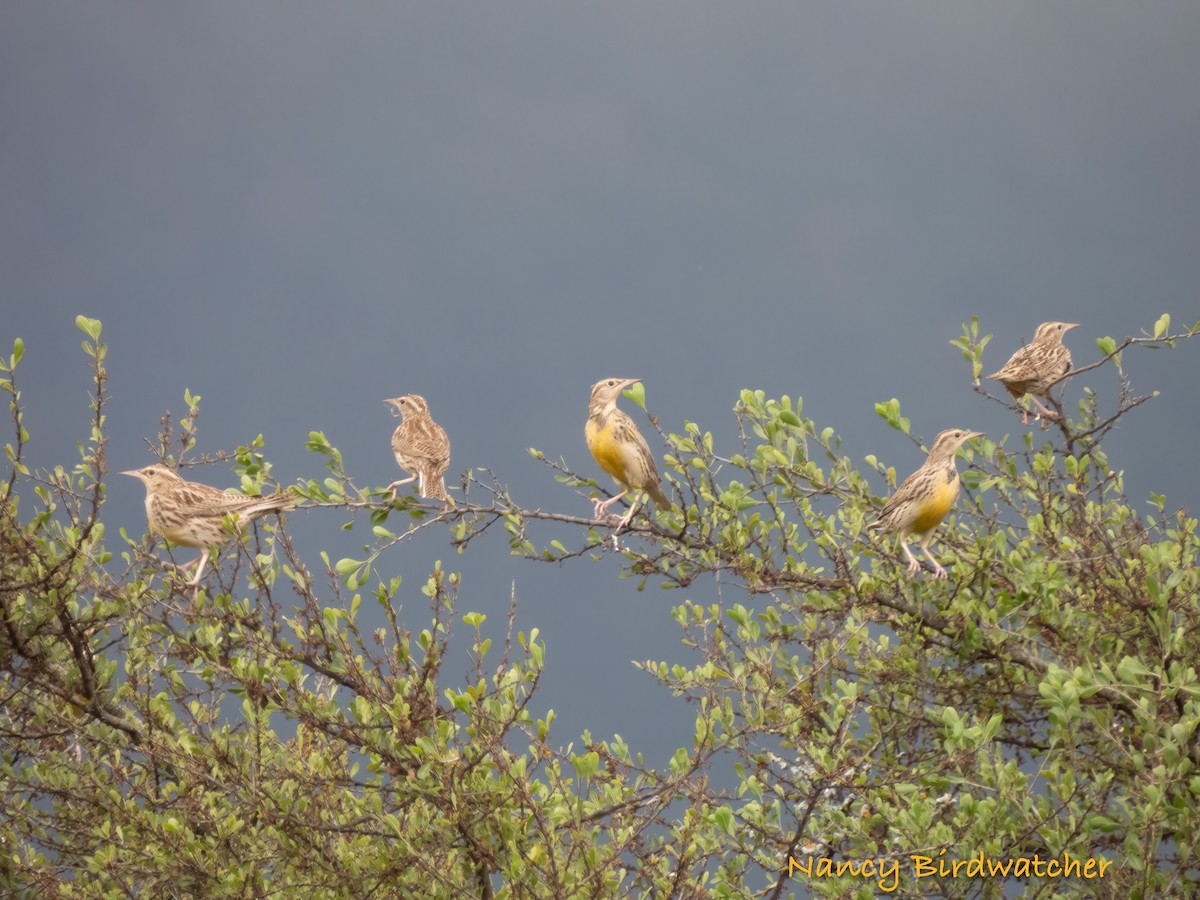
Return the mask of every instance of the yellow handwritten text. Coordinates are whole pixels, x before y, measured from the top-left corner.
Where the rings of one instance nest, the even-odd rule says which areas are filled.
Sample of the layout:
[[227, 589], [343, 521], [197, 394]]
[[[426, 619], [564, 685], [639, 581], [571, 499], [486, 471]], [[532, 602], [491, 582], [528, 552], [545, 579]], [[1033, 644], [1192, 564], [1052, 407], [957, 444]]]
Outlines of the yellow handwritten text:
[[866, 878], [876, 878], [879, 889], [887, 894], [895, 890], [899, 885], [900, 863], [898, 859], [834, 860], [827, 857], [815, 857], [811, 856], [803, 857], [804, 862], [798, 862], [795, 858], [788, 856], [788, 875], [792, 878], [797, 871], [808, 877], [826, 878], [847, 876]]

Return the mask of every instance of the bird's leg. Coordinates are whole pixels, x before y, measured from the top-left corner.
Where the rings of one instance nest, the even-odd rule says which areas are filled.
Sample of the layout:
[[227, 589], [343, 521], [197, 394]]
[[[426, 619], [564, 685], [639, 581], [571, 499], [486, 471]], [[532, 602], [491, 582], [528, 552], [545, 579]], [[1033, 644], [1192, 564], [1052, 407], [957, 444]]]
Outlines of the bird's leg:
[[905, 540], [901, 538], [900, 543], [902, 550], [909, 561], [906, 570], [906, 574], [911, 577], [917, 574], [921, 568], [920, 562], [914, 557]]
[[1058, 417], [1056, 413], [1042, 404], [1032, 395], [1030, 395], [1030, 400], [1038, 407], [1039, 413], [1039, 418], [1044, 417], [1050, 419], [1055, 419]]
[[920, 548], [924, 556], [928, 559], [931, 564], [933, 569], [934, 577], [938, 579], [945, 579], [948, 577], [946, 571], [931, 554], [928, 546], [929, 542], [929, 538], [921, 542]]
[[408, 478], [396, 481], [388, 485], [393, 501], [396, 497], [398, 487], [417, 481], [418, 475], [413, 475]]
[[193, 592], [193, 603], [198, 598], [200, 582], [204, 568], [210, 557], [210, 550], [205, 548], [197, 558], [184, 564], [171, 564], [179, 571], [185, 571], [193, 566], [197, 566], [194, 576], [186, 583], [186, 587], [191, 587]]
[[188, 586], [198, 589], [203, 570], [210, 557], [210, 551], [206, 548], [198, 558], [188, 565], [198, 563], [194, 577], [188, 582]]
[[629, 525], [639, 505], [637, 500], [635, 500], [624, 517], [619, 522], [614, 532], [614, 535], [619, 533], [624, 528]]
[[602, 501], [597, 498], [591, 498], [594, 505], [594, 518], [599, 519], [603, 517], [607, 512], [608, 507], [620, 500], [628, 493], [628, 488], [620, 493], [606, 500]]

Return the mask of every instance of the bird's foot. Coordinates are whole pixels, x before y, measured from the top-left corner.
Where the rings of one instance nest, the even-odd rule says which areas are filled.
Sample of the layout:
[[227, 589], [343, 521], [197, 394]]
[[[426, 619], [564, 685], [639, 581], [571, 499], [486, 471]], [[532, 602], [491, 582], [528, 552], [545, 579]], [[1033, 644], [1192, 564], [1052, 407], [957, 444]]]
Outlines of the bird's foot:
[[615, 497], [602, 501], [597, 498], [593, 498], [594, 510], [594, 518], [598, 519], [602, 519], [609, 515], [608, 509], [618, 498]]
[[1058, 413], [1044, 405], [1034, 397], [1029, 398], [1037, 408], [1036, 418], [1042, 420], [1053, 421], [1059, 418]]

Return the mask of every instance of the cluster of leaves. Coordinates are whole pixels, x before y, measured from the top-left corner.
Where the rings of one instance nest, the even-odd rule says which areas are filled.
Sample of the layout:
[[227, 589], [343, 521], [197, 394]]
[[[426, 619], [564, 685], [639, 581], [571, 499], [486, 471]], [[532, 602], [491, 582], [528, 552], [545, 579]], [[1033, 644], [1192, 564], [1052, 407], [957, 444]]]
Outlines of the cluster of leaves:
[[[1111, 410], [1091, 390], [1046, 433], [970, 445], [960, 507], [943, 528], [940, 549], [950, 580], [906, 579], [895, 541], [865, 532], [880, 502], [834, 432], [803, 417], [801, 400], [742, 391], [732, 450], [695, 423], [664, 437], [674, 509], [636, 518], [619, 537], [605, 522], [522, 507], [490, 471], [468, 472], [462, 504], [442, 513], [353, 483], [336, 448], [319, 432], [309, 438], [330, 473], [292, 488], [304, 503], [369, 513], [374, 539], [361, 556], [306, 566], [283, 526], [260, 525], [196, 599], [160, 566], [152, 546], [124, 536], [120, 563], [104, 547], [105, 351], [98, 322], [80, 318], [94, 381], [92, 430], [72, 471], [30, 469], [15, 374], [21, 343], [0, 369], [15, 429], [0, 518], [0, 889], [37, 896], [257, 896], [304, 891], [315, 896], [873, 896], [880, 886], [851, 875], [800, 881], [788, 860], [908, 860], [911, 855], [1109, 858], [1108, 893], [1187, 895], [1200, 889], [1196, 850], [1200, 826], [1197, 521], [1154, 496], [1152, 516], [1137, 515], [1101, 442], [1114, 423], [1140, 403], [1119, 365], [1130, 346], [1172, 346], [1200, 328], [1173, 334], [1165, 316], [1142, 338], [1098, 341], [1102, 365], [1117, 365], [1123, 387]], [[695, 707], [695, 728], [661, 769], [647, 764], [618, 737], [558, 747], [551, 739], [552, 715], [531, 709], [546, 650], [536, 631], [515, 631], [515, 605], [497, 648], [483, 614], [456, 610], [456, 576], [437, 566], [415, 592], [384, 570], [389, 550], [427, 527], [446, 526], [460, 552], [498, 523], [516, 555], [558, 563], [619, 552], [625, 576], [705, 596], [673, 608], [691, 664], [645, 660], [641, 667]], [[991, 881], [904, 875], [897, 896], [987, 895]], [[271, 473], [258, 439], [229, 457], [247, 493], [262, 493]], [[175, 435], [166, 419], [155, 450], [173, 465], [193, 450], [198, 397]], [[472, 649], [466, 686], [449, 688], [443, 661], [460, 622]], [[987, 339], [973, 320], [956, 341], [978, 380]], [[1066, 879], [1029, 886], [1060, 895], [1093, 893], [1089, 881]], [[878, 404], [879, 416], [906, 435], [911, 426], [896, 399]], [[603, 488], [533, 451], [570, 488]], [[740, 587], [740, 602], [712, 601], [714, 579]], [[896, 469], [869, 456], [866, 465], [896, 484]]]

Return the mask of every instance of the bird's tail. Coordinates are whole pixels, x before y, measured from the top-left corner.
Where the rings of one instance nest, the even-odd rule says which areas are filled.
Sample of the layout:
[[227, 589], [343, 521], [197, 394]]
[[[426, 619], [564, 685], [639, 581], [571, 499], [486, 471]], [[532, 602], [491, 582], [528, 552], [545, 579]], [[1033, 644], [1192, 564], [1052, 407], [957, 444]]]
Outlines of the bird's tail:
[[657, 480], [648, 484], [645, 489], [654, 502], [657, 509], [661, 511], [670, 511], [672, 507], [672, 503], [665, 493]]
[[260, 515], [274, 512], [279, 513], [290, 511], [296, 507], [296, 496], [289, 490], [280, 490], [263, 498], [261, 502], [255, 504], [248, 510], [251, 514]]
[[444, 477], [440, 475], [434, 476], [427, 473], [421, 473], [419, 480], [419, 491], [422, 498], [440, 500], [447, 507], [455, 505], [454, 501], [449, 495], [445, 488]]
[[271, 513], [284, 513], [296, 507], [296, 496], [289, 490], [280, 490], [229, 513], [235, 516], [241, 527], [245, 527], [251, 522]]

